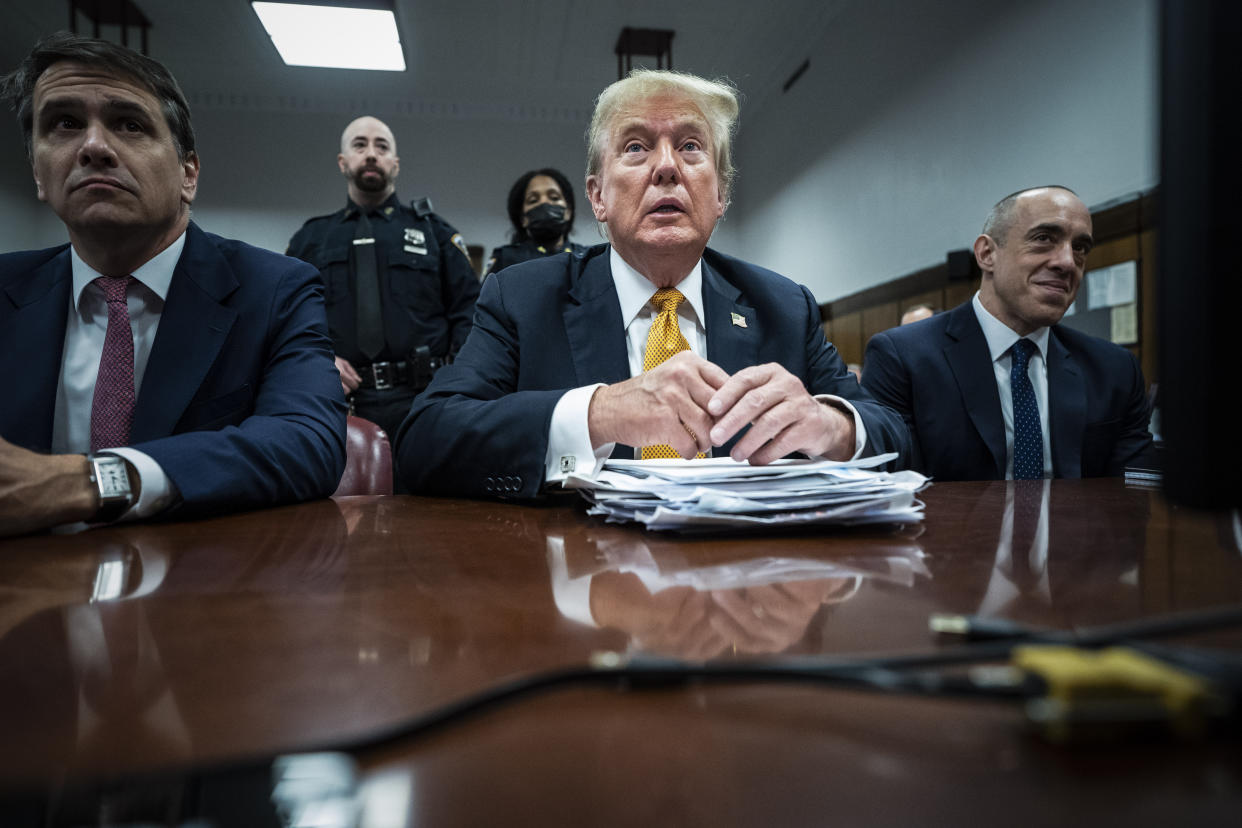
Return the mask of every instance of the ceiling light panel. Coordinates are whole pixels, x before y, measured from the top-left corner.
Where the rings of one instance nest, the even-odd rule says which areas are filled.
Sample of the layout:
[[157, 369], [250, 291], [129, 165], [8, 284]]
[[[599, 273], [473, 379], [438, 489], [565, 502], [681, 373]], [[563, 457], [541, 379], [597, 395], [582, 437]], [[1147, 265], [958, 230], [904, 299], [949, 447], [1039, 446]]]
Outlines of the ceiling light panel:
[[255, 1], [251, 5], [287, 65], [335, 68], [402, 71], [406, 68], [394, 12], [389, 9], [379, 9], [279, 2], [261, 2]]

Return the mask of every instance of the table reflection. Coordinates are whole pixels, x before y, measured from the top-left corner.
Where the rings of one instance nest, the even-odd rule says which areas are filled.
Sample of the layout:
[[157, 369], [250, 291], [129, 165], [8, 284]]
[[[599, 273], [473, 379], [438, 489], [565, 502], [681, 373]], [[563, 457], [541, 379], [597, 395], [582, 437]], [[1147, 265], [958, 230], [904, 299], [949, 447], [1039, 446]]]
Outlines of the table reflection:
[[[209, 812], [202, 773], [257, 762], [254, 808], [271, 815], [274, 755], [346, 748], [359, 763], [360, 792], [386, 759], [398, 758], [375, 813], [407, 811], [413, 823], [441, 824], [474, 803], [480, 777], [560, 802], [569, 790], [581, 807], [564, 820], [591, 823], [596, 795], [628, 803], [661, 761], [674, 788], [691, 778], [726, 815], [746, 805], [744, 776], [818, 792], [825, 774], [863, 791], [870, 757], [938, 789], [988, 775], [1018, 742], [1012, 723], [982, 709], [963, 727], [963, 709], [843, 693], [826, 705], [819, 690], [778, 686], [694, 687], [683, 693], [621, 694], [574, 689], [533, 699], [391, 751], [351, 748], [387, 730], [508, 681], [583, 665], [603, 649], [698, 660], [785, 654], [819, 656], [932, 651], [944, 644], [927, 630], [931, 613], [985, 613], [1055, 630], [1094, 626], [1242, 601], [1238, 522], [1168, 506], [1153, 492], [1126, 490], [1117, 480], [1061, 481], [937, 484], [926, 492], [926, 522], [905, 535], [878, 529], [684, 538], [605, 524], [562, 501], [539, 506], [414, 497], [349, 498], [194, 522], [113, 527], [71, 536], [33, 536], [0, 542], [0, 723], [9, 750], [0, 755], [0, 824], [90, 824], [101, 811], [99, 780], [134, 780], [133, 796], [148, 801], [140, 781], [155, 770], [169, 781], [167, 801]], [[63, 798], [37, 823], [9, 821], [5, 796], [23, 792]], [[1156, 791], [1180, 791], [1161, 758], [1145, 766]], [[1022, 794], [1040, 795], [1054, 765], [1045, 765]], [[1222, 630], [1209, 644], [1236, 651], [1239, 633]], [[1096, 784], [1076, 785], [1076, 768], [1060, 792], [1096, 791]], [[500, 821], [485, 807], [470, 824]], [[82, 799], [61, 796], [76, 785]]]
[[34, 752], [26, 758], [32, 766], [58, 766], [71, 773], [75, 767], [105, 767], [121, 743], [141, 752], [150, 764], [174, 764], [193, 758], [195, 745], [179, 699], [178, 669], [170, 669], [167, 660], [208, 659], [227, 667], [228, 652], [186, 652], [186, 628], [168, 624], [166, 610], [194, 595], [303, 591], [322, 593], [340, 589], [346, 568], [345, 525], [341, 511], [329, 500], [319, 508], [301, 515], [310, 531], [293, 535], [275, 523], [265, 532], [248, 534], [245, 544], [213, 531], [210, 521], [172, 536], [157, 525], [116, 527], [90, 533], [90, 547], [69, 536], [47, 537], [29, 548], [8, 550], [0, 566], [0, 660], [7, 676], [2, 699], [9, 710], [27, 711], [9, 720], [6, 737]]
[[866, 578], [911, 588], [917, 576], [928, 576], [921, 547], [913, 540], [900, 537], [867, 543], [865, 553], [839, 554], [823, 559], [759, 555], [734, 561], [688, 561], [686, 542], [619, 530], [597, 534], [547, 535], [547, 560], [556, 607], [565, 618], [585, 626], [622, 631], [628, 636], [629, 650], [702, 661], [724, 655], [746, 655], [819, 650], [818, 642], [806, 641], [814, 619], [827, 617], [834, 607], [853, 598]]
[[1051, 480], [995, 481], [981, 488], [965, 519], [973, 535], [993, 551], [984, 578], [964, 572], [947, 572], [954, 559], [930, 563], [932, 571], [963, 587], [974, 582], [967, 604], [954, 606], [953, 610], [984, 616], [1002, 617], [1031, 624], [1072, 627], [1080, 623], [1076, 618], [1090, 618], [1092, 623], [1131, 616], [1142, 608], [1141, 579], [1161, 574], [1144, 570], [1144, 555], [1148, 540], [1149, 495], [1145, 492], [1126, 492], [1107, 508], [1076, 495], [1073, 490], [1054, 486]]

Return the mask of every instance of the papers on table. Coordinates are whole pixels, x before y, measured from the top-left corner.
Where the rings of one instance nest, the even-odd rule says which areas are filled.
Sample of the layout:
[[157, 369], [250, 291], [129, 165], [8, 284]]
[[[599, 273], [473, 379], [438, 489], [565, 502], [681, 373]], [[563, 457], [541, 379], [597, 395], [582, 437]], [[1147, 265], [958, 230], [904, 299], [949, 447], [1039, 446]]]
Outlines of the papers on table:
[[652, 529], [694, 531], [811, 525], [849, 526], [879, 523], [908, 523], [921, 521], [923, 504], [913, 496], [929, 482], [925, 476], [912, 471], [890, 473], [873, 470], [897, 457], [894, 453], [845, 462], [784, 460], [765, 466], [753, 466], [727, 457], [692, 460], [607, 461], [596, 477], [571, 475], [564, 485], [578, 489], [593, 505], [588, 513], [605, 516], [610, 522], [640, 522]]

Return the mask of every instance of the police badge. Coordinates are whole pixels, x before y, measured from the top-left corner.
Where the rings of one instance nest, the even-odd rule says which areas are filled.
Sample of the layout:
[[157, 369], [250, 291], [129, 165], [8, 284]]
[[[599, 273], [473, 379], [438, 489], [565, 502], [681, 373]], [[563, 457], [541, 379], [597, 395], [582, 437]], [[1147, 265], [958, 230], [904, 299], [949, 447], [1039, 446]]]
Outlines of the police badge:
[[415, 228], [404, 228], [404, 251], [422, 255], [427, 255], [425, 235], [422, 230]]

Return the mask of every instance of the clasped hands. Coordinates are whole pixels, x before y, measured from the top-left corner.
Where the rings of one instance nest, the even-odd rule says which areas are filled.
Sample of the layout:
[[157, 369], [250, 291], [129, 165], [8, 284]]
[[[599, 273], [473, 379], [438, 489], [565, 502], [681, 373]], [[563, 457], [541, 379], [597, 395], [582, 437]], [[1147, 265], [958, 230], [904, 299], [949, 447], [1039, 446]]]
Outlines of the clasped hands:
[[670, 587], [652, 594], [635, 573], [610, 571], [597, 574], [591, 581], [590, 602], [592, 617], [601, 627], [625, 630], [641, 650], [698, 661], [715, 657], [732, 647], [735, 653], [772, 653], [785, 651], [804, 636], [809, 623], [825, 602], [844, 600], [853, 594], [854, 577], [828, 578], [725, 589], [697, 590], [688, 586]]
[[626, 381], [598, 388], [589, 403], [588, 420], [593, 447], [615, 442], [636, 447], [666, 443], [685, 459], [725, 444], [747, 426], [751, 427], [730, 450], [731, 458], [761, 466], [794, 452], [837, 460], [849, 459], [855, 451], [855, 423], [849, 412], [815, 400], [799, 379], [777, 363], [749, 367], [730, 376], [724, 370], [690, 351], [683, 351], [652, 369]]

